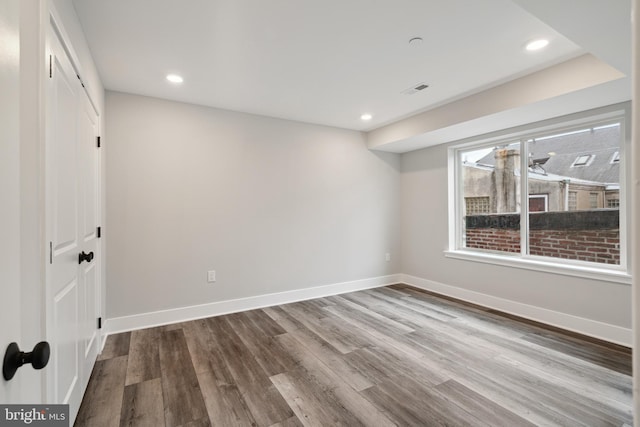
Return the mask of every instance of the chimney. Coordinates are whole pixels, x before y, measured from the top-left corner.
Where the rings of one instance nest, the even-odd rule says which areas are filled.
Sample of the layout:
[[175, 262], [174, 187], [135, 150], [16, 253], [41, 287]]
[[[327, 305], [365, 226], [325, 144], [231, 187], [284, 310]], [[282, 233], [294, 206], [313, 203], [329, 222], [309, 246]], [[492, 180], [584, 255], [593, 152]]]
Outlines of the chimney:
[[515, 213], [520, 211], [520, 157], [519, 150], [504, 148], [498, 148], [494, 151], [495, 167], [491, 177], [492, 181], [492, 212], [499, 213]]

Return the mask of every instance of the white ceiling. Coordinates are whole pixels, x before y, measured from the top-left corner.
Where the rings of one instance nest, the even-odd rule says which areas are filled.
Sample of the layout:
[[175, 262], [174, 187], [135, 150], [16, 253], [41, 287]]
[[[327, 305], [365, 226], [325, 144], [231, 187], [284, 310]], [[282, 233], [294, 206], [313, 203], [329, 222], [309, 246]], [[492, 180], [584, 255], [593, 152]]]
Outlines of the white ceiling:
[[[109, 89], [276, 117], [360, 130], [369, 130], [582, 54], [585, 50], [510, 0], [324, 0], [320, 1], [280, 0], [75, 0], [74, 4], [105, 87]], [[543, 51], [533, 54], [522, 50], [526, 42], [537, 37], [549, 38], [552, 44]], [[163, 77], [170, 72], [181, 74], [186, 80], [181, 86], [169, 85]], [[413, 95], [403, 95], [401, 91], [425, 81], [431, 88]], [[424, 41], [418, 48], [407, 44], [411, 37], [422, 37]], [[359, 118], [364, 111], [375, 115], [371, 122], [363, 123]]]

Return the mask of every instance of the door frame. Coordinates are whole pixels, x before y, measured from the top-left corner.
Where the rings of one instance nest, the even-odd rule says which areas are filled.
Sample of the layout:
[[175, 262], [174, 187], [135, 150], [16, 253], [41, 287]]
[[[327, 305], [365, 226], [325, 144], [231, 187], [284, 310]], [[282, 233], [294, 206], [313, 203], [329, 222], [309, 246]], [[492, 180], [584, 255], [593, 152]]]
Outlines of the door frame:
[[[0, 44], [0, 86], [6, 89], [0, 99], [0, 160], [0, 198], [4, 205], [0, 212], [0, 284], [5, 304], [0, 314], [0, 322], [4, 325], [13, 324], [11, 328], [0, 328], [0, 347], [3, 355], [8, 345], [13, 341], [21, 345], [23, 340], [21, 323], [15, 324], [16, 318], [21, 318], [22, 309], [20, 263], [21, 250], [20, 215], [21, 211], [20, 148], [20, 113], [14, 106], [20, 104], [20, 44], [19, 39], [20, 27], [19, 23], [20, 9], [19, 0], [11, 0], [0, 3], [0, 35], [5, 43]], [[5, 403], [19, 402], [22, 396], [24, 375], [17, 375], [9, 382], [0, 379], [0, 402]]]
[[[45, 254], [44, 231], [45, 218], [44, 195], [44, 160], [43, 156], [45, 139], [45, 85], [44, 66], [45, 26], [49, 19], [49, 0], [20, 0], [19, 13], [20, 64], [19, 69], [19, 121], [20, 169], [19, 180], [15, 185], [19, 187], [20, 233], [19, 268], [20, 272], [19, 290], [20, 296], [19, 303], [20, 340], [18, 344], [23, 351], [30, 351], [36, 343], [44, 339], [45, 317], [44, 299], [45, 283], [44, 262]], [[46, 368], [40, 372], [26, 366], [16, 374], [22, 385], [20, 394], [12, 399], [17, 403], [47, 403], [46, 386]]]

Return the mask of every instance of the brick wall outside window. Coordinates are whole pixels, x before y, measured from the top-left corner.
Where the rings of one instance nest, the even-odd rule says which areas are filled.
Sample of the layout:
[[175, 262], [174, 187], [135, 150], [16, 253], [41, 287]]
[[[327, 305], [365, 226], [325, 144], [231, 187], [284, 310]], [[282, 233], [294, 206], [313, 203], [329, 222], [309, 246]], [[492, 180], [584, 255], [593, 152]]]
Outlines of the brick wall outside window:
[[[534, 255], [609, 264], [620, 264], [620, 237], [617, 211], [581, 211], [579, 212], [552, 212], [532, 214], [529, 235], [529, 254]], [[520, 253], [520, 239], [519, 222], [516, 215], [510, 214], [489, 215], [468, 217], [467, 223], [465, 247], [494, 251]]]

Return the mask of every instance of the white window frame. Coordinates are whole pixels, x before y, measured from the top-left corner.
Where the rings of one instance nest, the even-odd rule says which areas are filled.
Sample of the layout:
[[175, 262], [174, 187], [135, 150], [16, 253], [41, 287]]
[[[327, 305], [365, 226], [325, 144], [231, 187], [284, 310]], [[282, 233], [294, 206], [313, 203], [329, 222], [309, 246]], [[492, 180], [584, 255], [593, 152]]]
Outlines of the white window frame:
[[[628, 227], [630, 192], [627, 184], [630, 180], [628, 163], [631, 143], [630, 114], [630, 103], [623, 103], [517, 127], [476, 138], [470, 138], [460, 141], [449, 147], [448, 153], [449, 191], [449, 246], [445, 253], [446, 257], [458, 259], [580, 277], [631, 285], [629, 257]], [[474, 149], [481, 149], [521, 141], [521, 152], [527, 152], [527, 140], [575, 131], [589, 127], [605, 126], [615, 122], [621, 122], [620, 165], [620, 264], [616, 265], [531, 255], [527, 254], [528, 246], [528, 191], [521, 191], [521, 253], [493, 252], [464, 247], [463, 238], [464, 229], [462, 222], [465, 213], [461, 153]], [[524, 186], [528, 178], [528, 156], [521, 156], [521, 178]]]

